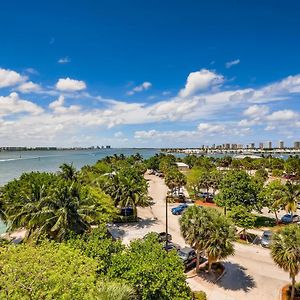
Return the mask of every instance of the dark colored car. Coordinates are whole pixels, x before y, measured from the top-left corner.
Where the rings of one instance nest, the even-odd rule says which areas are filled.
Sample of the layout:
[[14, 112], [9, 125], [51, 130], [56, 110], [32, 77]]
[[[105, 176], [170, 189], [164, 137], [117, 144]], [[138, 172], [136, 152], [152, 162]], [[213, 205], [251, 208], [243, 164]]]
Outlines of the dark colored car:
[[269, 230], [265, 231], [264, 231], [262, 236], [261, 239], [261, 245], [264, 247], [269, 248], [271, 243], [272, 237], [272, 232]]
[[197, 258], [195, 250], [192, 248], [187, 247], [180, 249], [178, 252], [179, 257], [181, 258], [185, 267], [185, 270], [187, 270], [195, 267], [196, 265]]
[[[154, 232], [150, 232], [146, 234], [143, 238], [144, 239], [151, 235], [155, 235], [157, 238], [158, 242], [165, 242], [166, 240], [166, 232], [159, 232], [161, 233]], [[168, 235], [168, 241], [171, 242], [172, 238], [172, 237], [169, 233]]]
[[134, 212], [132, 207], [125, 207], [121, 208], [121, 215], [124, 216], [131, 216], [135, 213]]
[[186, 204], [180, 204], [180, 205], [171, 209], [172, 214], [174, 215], [178, 215], [182, 214], [182, 212], [189, 206]]
[[180, 250], [180, 246], [179, 245], [172, 242], [168, 242], [167, 247], [166, 246], [164, 242], [164, 249], [168, 251], [175, 250], [177, 251]]
[[281, 222], [284, 224], [296, 223], [300, 221], [300, 217], [298, 215], [286, 214], [281, 218]]

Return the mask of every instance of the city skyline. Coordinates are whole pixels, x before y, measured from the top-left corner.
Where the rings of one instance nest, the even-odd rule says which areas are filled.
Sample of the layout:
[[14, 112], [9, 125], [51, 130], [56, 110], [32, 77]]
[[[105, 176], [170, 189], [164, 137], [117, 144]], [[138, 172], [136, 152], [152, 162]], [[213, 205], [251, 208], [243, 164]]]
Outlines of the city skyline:
[[0, 146], [26, 146], [85, 147], [92, 145], [110, 145], [114, 147], [198, 147], [203, 144], [207, 145], [228, 143], [247, 144], [271, 141], [278, 146], [280, 140], [284, 141], [284, 146], [293, 146], [295, 141], [300, 141], [300, 62], [298, 58], [300, 51], [300, 21], [298, 14], [300, 3], [290, 0], [270, 5], [269, 1], [253, 1], [246, 3], [234, 1], [213, 1], [206, 3], [195, 1], [155, 1], [148, 3], [115, 1], [107, 2], [100, 1], [80, 2], [71, 6], [66, 2], [41, 3], [34, 1], [1, 4], [0, 19], [2, 43], [0, 50]]

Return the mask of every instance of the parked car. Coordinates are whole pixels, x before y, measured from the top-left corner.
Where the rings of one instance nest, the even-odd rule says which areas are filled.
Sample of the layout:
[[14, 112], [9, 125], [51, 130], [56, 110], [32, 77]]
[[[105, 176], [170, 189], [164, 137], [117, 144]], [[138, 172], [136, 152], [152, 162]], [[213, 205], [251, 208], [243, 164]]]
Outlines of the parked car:
[[269, 248], [270, 246], [271, 241], [272, 237], [272, 232], [269, 230], [265, 231], [264, 231], [262, 236], [261, 239], [261, 245], [264, 247]]
[[[166, 232], [159, 232], [161, 233], [154, 232], [150, 232], [146, 234], [143, 238], [144, 239], [148, 237], [150, 235], [156, 235], [158, 240], [158, 242], [162, 242], [166, 241]], [[168, 240], [170, 243], [172, 239], [172, 235], [168, 233]]]
[[134, 212], [132, 207], [122, 207], [121, 210], [121, 212], [120, 212], [122, 216], [127, 216], [125, 217], [129, 216], [131, 216], [135, 213]]
[[174, 215], [178, 215], [182, 214], [182, 212], [189, 206], [186, 204], [182, 204], [178, 206], [171, 209], [172, 214]]
[[179, 257], [181, 258], [185, 267], [185, 270], [187, 270], [196, 266], [196, 263], [197, 259], [195, 250], [192, 248], [187, 247], [180, 249], [178, 252]]
[[297, 209], [299, 209], [300, 211], [300, 202], [298, 202], [297, 205]]
[[284, 224], [296, 223], [300, 221], [300, 219], [299, 215], [286, 214], [281, 218], [281, 222]]
[[201, 192], [197, 194], [198, 197], [209, 200], [209, 201], [213, 201], [214, 195], [210, 193], [205, 192]]
[[180, 250], [180, 245], [176, 244], [172, 242], [168, 242], [167, 247], [166, 246], [164, 242], [164, 249], [168, 251], [175, 250], [177, 251]]

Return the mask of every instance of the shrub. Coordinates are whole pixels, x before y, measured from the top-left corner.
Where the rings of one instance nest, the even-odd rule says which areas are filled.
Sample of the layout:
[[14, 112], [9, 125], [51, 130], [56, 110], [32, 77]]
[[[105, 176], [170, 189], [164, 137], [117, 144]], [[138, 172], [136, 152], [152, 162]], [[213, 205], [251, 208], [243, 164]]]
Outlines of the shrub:
[[206, 293], [203, 291], [197, 291], [193, 292], [193, 299], [196, 300], [206, 300], [207, 298]]

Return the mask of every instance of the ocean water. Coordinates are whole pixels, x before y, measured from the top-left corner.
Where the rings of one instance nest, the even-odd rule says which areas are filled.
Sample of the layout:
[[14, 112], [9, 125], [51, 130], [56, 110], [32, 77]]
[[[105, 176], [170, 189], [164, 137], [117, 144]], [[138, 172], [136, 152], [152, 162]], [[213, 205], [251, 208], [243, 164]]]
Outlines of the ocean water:
[[[97, 150], [65, 150], [43, 151], [22, 151], [0, 152], [0, 187], [9, 181], [20, 176], [24, 172], [38, 171], [55, 172], [59, 171], [59, 166], [64, 163], [72, 163], [78, 169], [86, 165], [93, 165], [99, 160], [109, 155], [118, 154], [123, 154], [127, 156], [134, 154], [139, 153], [145, 158], [150, 157], [161, 151], [157, 149], [101, 149]], [[0, 234], [6, 232], [6, 227], [0, 219]]]
[[161, 151], [157, 149], [101, 149], [97, 150], [65, 150], [43, 151], [24, 151], [0, 152], [0, 186], [15, 178], [18, 178], [23, 172], [39, 171], [56, 172], [59, 170], [59, 166], [64, 163], [72, 163], [78, 169], [85, 165], [90, 165], [94, 164], [99, 160], [109, 155], [118, 154], [123, 154], [127, 156], [134, 154], [139, 153], [145, 158], [150, 157]]

